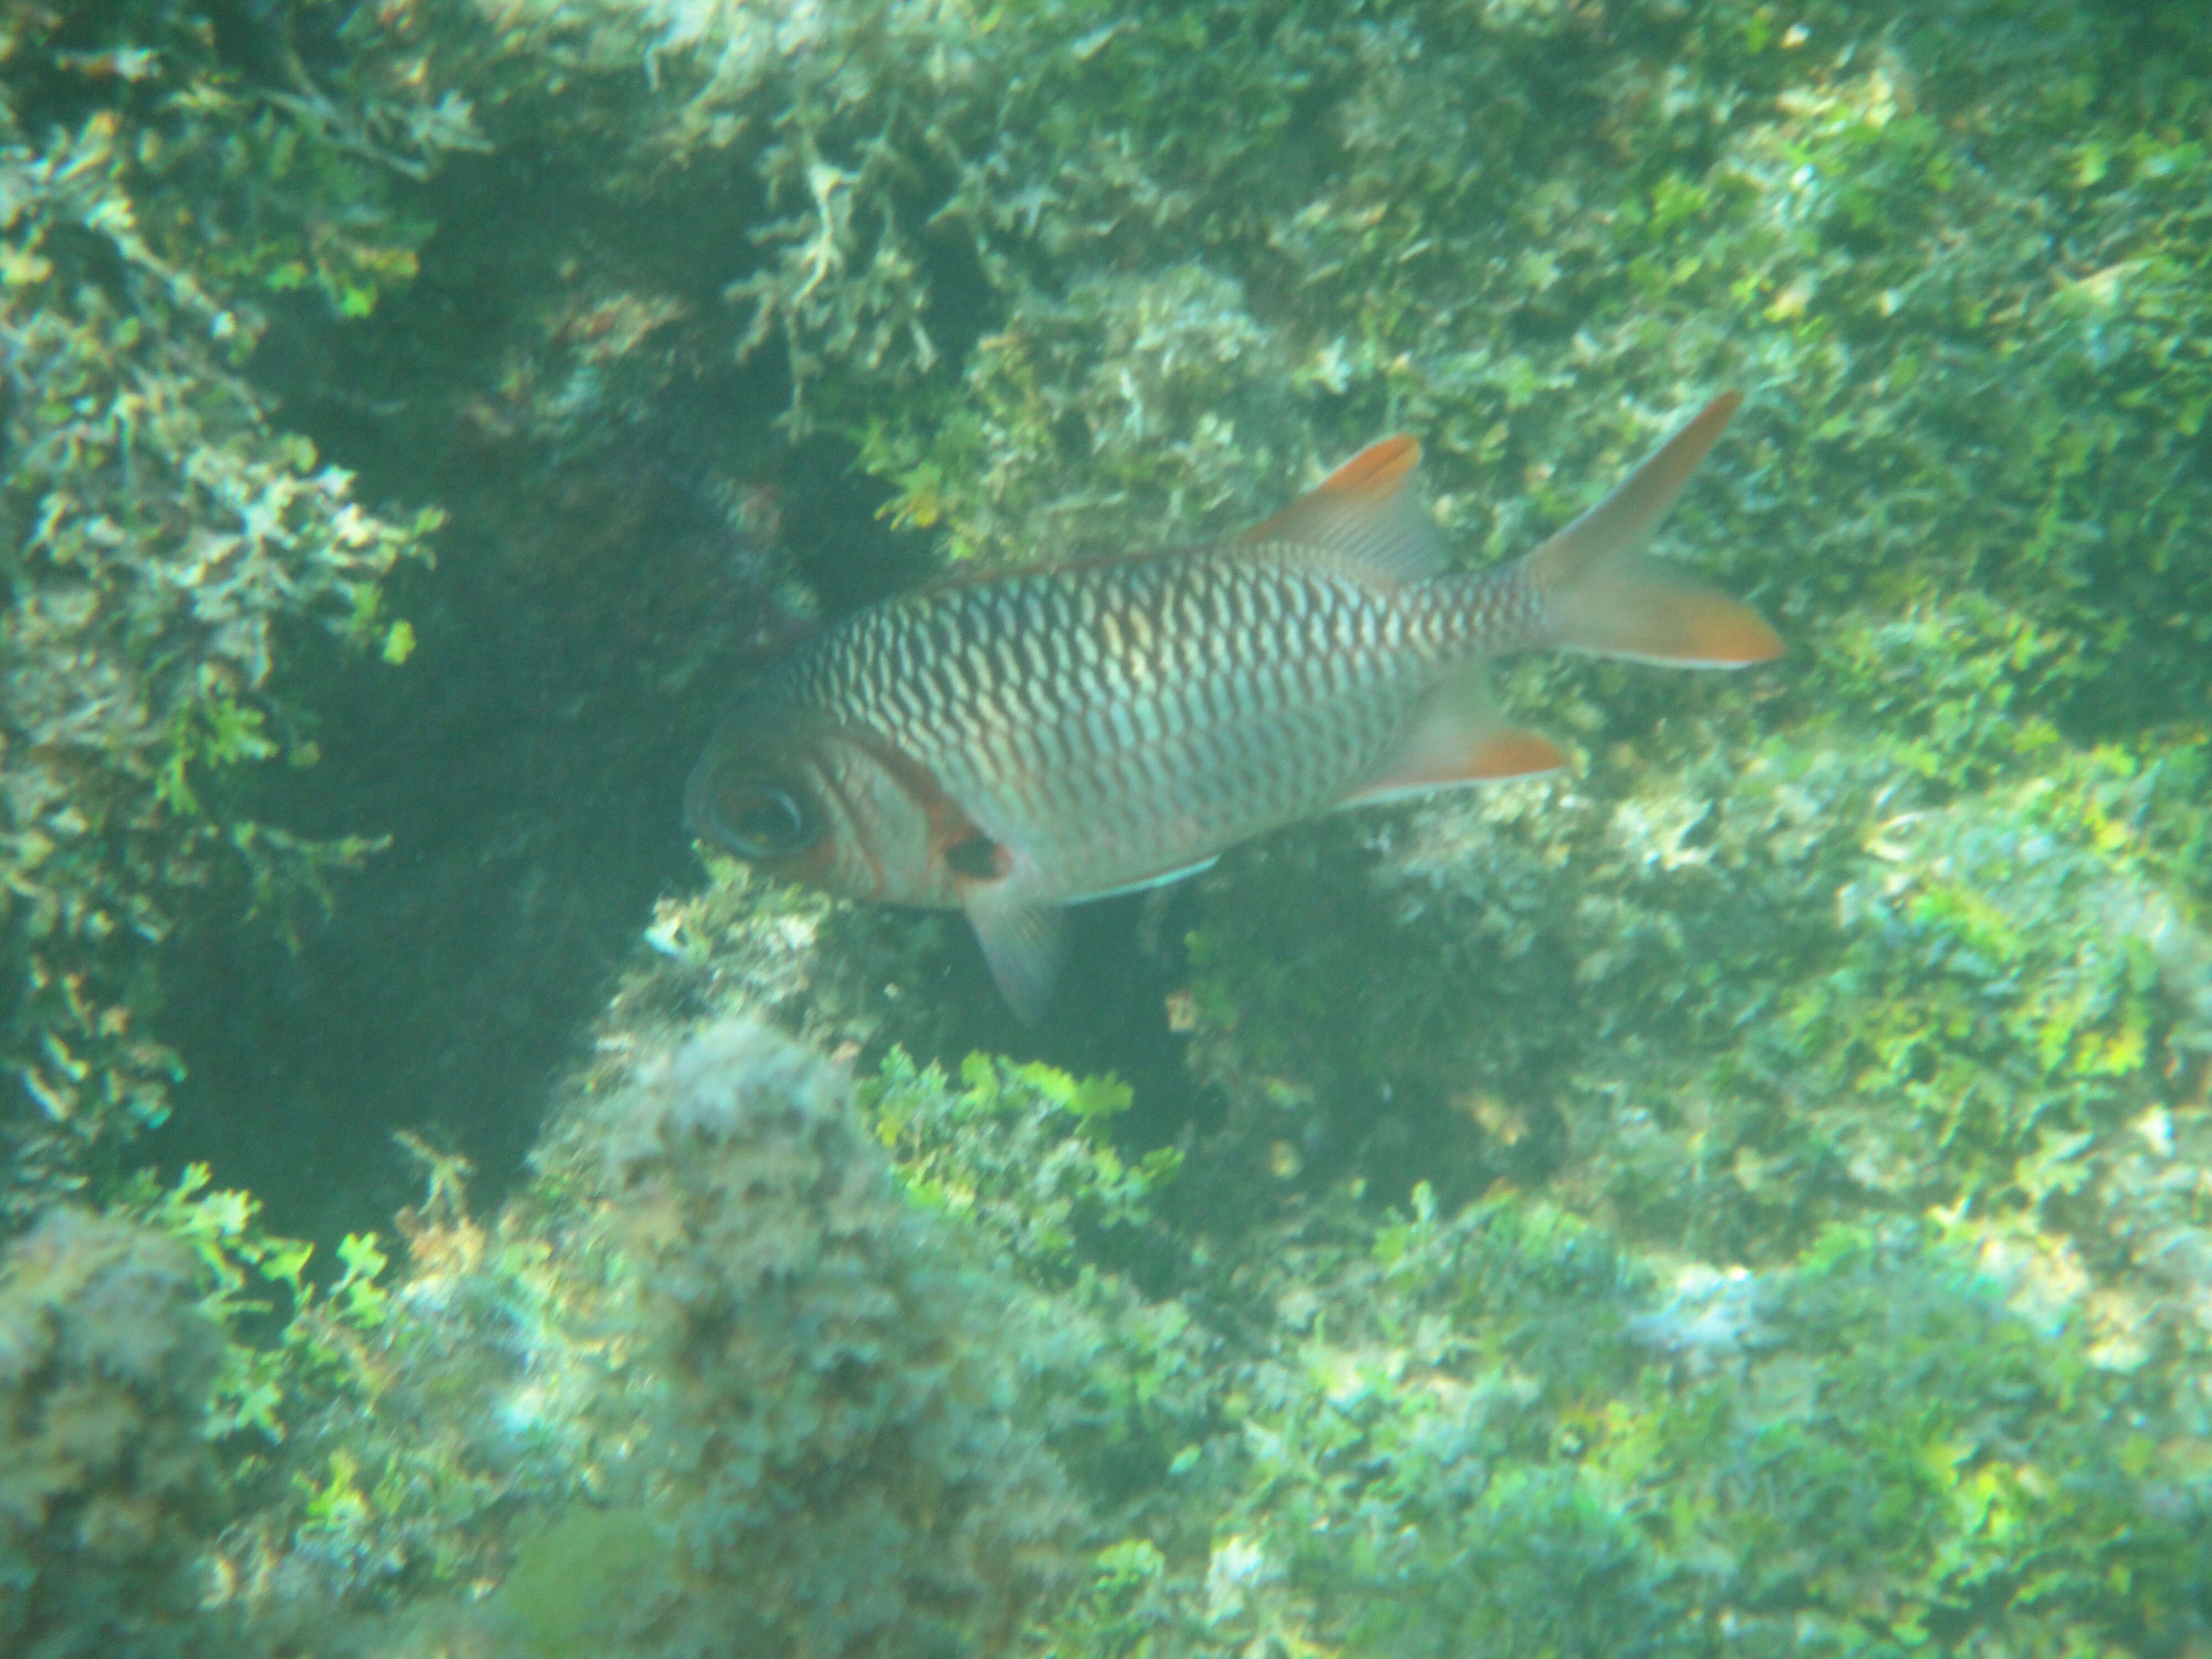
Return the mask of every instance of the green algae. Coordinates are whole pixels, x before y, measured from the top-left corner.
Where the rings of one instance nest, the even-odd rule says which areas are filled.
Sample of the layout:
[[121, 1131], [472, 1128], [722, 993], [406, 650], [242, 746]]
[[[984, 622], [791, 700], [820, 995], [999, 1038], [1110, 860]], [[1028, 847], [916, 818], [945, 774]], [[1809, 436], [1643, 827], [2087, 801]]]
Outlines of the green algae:
[[581, 1510], [566, 1515], [521, 1546], [495, 1601], [495, 1614], [520, 1627], [526, 1649], [548, 1659], [600, 1652], [629, 1609], [635, 1581], [643, 1580], [654, 1560], [667, 1547], [645, 1510], [636, 1507], [602, 1510]]
[[[303, 836], [258, 817], [246, 777], [276, 759], [314, 763], [309, 713], [271, 681], [282, 631], [309, 624], [356, 637], [394, 567], [422, 556], [436, 510], [388, 520], [352, 499], [349, 475], [273, 420], [268, 399], [240, 370], [264, 324], [256, 291], [307, 282], [301, 245], [315, 242], [318, 280], [356, 311], [413, 267], [406, 227], [380, 224], [367, 181], [341, 157], [342, 143], [234, 100], [204, 34], [162, 7], [103, 18], [93, 38], [34, 9], [7, 25], [0, 51], [14, 77], [0, 112], [8, 471], [0, 499], [8, 560], [9, 1064], [34, 1110], [16, 1126], [11, 1189], [67, 1187], [88, 1158], [114, 1165], [112, 1141], [165, 1117], [176, 1059], [151, 1027], [161, 1003], [152, 950], [180, 927], [251, 908], [283, 931], [328, 902], [330, 880], [368, 855], [373, 834]], [[465, 111], [417, 134], [422, 155], [466, 138]], [[343, 228], [309, 225], [340, 192], [361, 204]], [[399, 66], [364, 64], [365, 82]]]

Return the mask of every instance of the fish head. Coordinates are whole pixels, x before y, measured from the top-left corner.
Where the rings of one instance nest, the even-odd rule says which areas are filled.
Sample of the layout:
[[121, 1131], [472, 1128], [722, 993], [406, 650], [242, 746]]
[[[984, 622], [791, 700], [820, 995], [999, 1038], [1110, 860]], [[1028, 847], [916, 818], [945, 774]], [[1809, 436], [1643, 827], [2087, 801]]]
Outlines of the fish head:
[[842, 896], [896, 903], [957, 905], [938, 849], [942, 839], [932, 789], [917, 789], [915, 765], [876, 736], [767, 702], [741, 705], [717, 734], [691, 775], [686, 791], [685, 820], [694, 833], [771, 875]]

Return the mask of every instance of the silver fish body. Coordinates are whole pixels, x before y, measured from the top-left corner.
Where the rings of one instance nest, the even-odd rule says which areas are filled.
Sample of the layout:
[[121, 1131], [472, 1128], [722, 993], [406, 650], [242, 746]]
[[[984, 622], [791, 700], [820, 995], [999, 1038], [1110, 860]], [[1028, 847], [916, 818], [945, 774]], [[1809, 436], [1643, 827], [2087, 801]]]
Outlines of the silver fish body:
[[1735, 410], [1733, 397], [1716, 400], [1604, 502], [1524, 560], [1472, 575], [1443, 575], [1438, 533], [1410, 488], [1419, 447], [1403, 437], [1371, 447], [1308, 495], [1231, 544], [945, 582], [874, 606], [825, 631], [741, 701], [693, 774], [686, 813], [697, 832], [780, 874], [850, 897], [965, 909], [1009, 1001], [1035, 1018], [1056, 969], [1059, 913], [1066, 905], [1189, 873], [1238, 841], [1340, 807], [1424, 789], [1543, 771], [1563, 763], [1553, 744], [1497, 718], [1474, 667], [1489, 656], [1540, 644], [1717, 666], [1761, 659], [1780, 650], [1773, 633], [1749, 611], [1633, 551]]

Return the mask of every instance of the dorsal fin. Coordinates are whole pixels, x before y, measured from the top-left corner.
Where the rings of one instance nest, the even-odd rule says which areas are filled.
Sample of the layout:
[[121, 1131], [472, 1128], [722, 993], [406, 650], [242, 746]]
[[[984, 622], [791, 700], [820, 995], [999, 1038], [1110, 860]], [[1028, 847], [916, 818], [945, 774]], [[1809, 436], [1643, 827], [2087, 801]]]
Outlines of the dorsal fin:
[[1237, 538], [1236, 545], [1256, 552], [1312, 558], [1352, 574], [1399, 583], [1425, 580], [1444, 568], [1443, 538], [1411, 485], [1421, 459], [1420, 445], [1409, 435], [1400, 434], [1373, 444], [1334, 471], [1320, 485]]

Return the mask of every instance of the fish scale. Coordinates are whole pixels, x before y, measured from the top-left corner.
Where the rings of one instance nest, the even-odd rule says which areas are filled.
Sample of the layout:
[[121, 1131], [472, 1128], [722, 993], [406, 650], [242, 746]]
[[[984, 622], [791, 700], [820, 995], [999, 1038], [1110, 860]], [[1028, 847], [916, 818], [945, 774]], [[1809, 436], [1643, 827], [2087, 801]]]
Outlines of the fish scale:
[[1599, 505], [1520, 562], [1474, 574], [1444, 575], [1437, 529], [1410, 489], [1419, 447], [1403, 437], [1376, 445], [1243, 538], [1204, 548], [955, 580], [887, 601], [828, 629], [741, 701], [692, 775], [686, 811], [699, 831], [775, 872], [850, 896], [964, 908], [1002, 989], [1027, 1017], [1041, 1009], [1057, 960], [1057, 914], [1066, 904], [1186, 873], [1238, 841], [1335, 808], [1409, 792], [1545, 770], [1565, 761], [1547, 740], [1504, 724], [1484, 696], [1475, 669], [1485, 658], [1538, 644], [1692, 665], [1733, 666], [1776, 655], [1780, 641], [1752, 611], [1636, 550], [1735, 410], [1734, 396], [1716, 399]]
[[[953, 793], [987, 835], [1027, 846], [1072, 890], [1130, 878], [1129, 860], [1174, 867], [1200, 841], [1241, 838], [1333, 805], [1346, 769], [1380, 765], [1443, 664], [1524, 644], [1507, 630], [1526, 627], [1492, 591], [1512, 581], [1501, 574], [1380, 592], [1302, 558], [1304, 549], [1214, 549], [954, 586], [893, 602], [815, 657], [793, 689], [793, 705], [836, 723], [878, 727]], [[1137, 740], [1109, 740], [1093, 716], [1125, 708]], [[1170, 656], [1141, 648], [1151, 641], [1168, 643]]]

